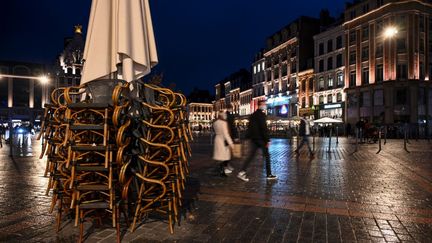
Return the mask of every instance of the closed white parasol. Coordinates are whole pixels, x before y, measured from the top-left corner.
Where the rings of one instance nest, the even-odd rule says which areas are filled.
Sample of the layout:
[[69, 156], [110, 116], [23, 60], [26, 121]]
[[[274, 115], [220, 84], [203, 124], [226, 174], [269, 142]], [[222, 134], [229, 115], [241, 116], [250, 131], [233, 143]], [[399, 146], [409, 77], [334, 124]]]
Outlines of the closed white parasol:
[[84, 53], [84, 57], [85, 61], [82, 74], [81, 84], [100, 79], [118, 78], [112, 74], [122, 74], [122, 79], [129, 82], [140, 78], [149, 73], [152, 67], [158, 63], [157, 54], [148, 0], [93, 0], [91, 10]]

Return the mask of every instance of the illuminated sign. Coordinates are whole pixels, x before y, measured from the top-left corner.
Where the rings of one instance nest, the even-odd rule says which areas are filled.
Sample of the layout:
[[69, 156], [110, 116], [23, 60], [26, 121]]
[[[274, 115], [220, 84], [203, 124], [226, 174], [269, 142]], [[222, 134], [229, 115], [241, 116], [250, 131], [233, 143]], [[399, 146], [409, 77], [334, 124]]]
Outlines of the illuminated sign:
[[281, 108], [280, 113], [285, 115], [286, 114], [288, 113], [288, 110], [286, 105], [283, 105]]
[[328, 104], [324, 105], [324, 109], [328, 109], [341, 108], [342, 106], [340, 103], [338, 104]]

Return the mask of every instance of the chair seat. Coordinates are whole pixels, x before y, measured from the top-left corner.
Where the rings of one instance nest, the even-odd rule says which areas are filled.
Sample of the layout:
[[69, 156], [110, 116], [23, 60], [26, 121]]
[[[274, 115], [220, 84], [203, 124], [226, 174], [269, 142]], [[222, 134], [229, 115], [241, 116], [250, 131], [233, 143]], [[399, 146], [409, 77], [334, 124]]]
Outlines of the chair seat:
[[91, 184], [87, 185], [78, 185], [77, 190], [82, 191], [108, 191], [109, 189], [108, 185], [100, 184]]
[[79, 125], [71, 125], [70, 128], [72, 130], [104, 130], [104, 125], [87, 125], [81, 124]]
[[112, 107], [110, 104], [106, 103], [70, 103], [72, 104], [68, 104], [67, 107], [73, 109], [103, 109], [107, 108]]
[[108, 209], [109, 207], [109, 203], [105, 202], [94, 202], [90, 203], [81, 203], [79, 206], [80, 209]]
[[105, 151], [107, 148], [107, 146], [101, 146], [85, 145], [74, 145], [76, 146], [71, 146], [71, 149], [74, 151]]
[[105, 166], [100, 166], [90, 165], [88, 166], [82, 165], [80, 166], [76, 166], [76, 171], [84, 171], [101, 172], [108, 172], [109, 170], [110, 169], [103, 167]]

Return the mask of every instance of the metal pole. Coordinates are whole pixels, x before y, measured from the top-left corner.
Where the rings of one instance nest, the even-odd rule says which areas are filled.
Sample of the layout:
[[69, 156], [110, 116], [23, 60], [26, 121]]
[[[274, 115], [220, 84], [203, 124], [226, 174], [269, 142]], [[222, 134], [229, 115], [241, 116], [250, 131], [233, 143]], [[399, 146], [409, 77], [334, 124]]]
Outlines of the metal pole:
[[311, 150], [315, 151], [315, 137], [316, 133], [314, 133], [313, 136], [313, 149]]
[[10, 118], [9, 123], [9, 145], [10, 151], [9, 156], [12, 157], [13, 157], [13, 131], [12, 122], [12, 118]]
[[336, 126], [336, 144], [338, 144], [338, 126]]
[[355, 151], [353, 152], [357, 152], [358, 150], [358, 140], [359, 132], [359, 128], [356, 128], [355, 131]]
[[387, 132], [388, 129], [387, 128], [389, 127], [385, 126], [384, 127], [384, 146], [386, 144]]
[[332, 134], [332, 130], [330, 127], [329, 138], [329, 142], [328, 153], [332, 152], [330, 151], [331, 149], [331, 140]]
[[379, 146], [379, 150], [375, 153], [378, 154], [381, 150], [381, 130], [379, 130], [378, 135], [379, 135], [378, 138], [379, 144], [378, 142]]
[[405, 151], [409, 153], [409, 151], [407, 149], [407, 139], [408, 141], [407, 136], [407, 131], [408, 130], [404, 129], [404, 147]]

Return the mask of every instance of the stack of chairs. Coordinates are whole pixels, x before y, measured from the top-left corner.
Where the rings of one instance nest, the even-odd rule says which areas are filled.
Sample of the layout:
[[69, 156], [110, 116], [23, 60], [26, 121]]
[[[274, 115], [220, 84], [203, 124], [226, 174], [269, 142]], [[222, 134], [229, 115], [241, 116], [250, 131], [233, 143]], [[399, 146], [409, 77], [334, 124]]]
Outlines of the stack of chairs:
[[162, 87], [136, 81], [131, 83], [119, 83], [113, 91], [111, 101], [107, 103], [97, 103], [90, 97], [87, 85], [55, 89], [51, 95], [51, 104], [45, 106], [45, 114], [39, 139], [43, 139], [43, 147], [41, 157], [47, 156], [45, 176], [50, 177], [46, 194], [52, 193], [51, 212], [57, 206], [57, 230], [59, 232], [63, 216], [68, 215], [75, 218], [75, 226], [79, 226], [79, 241], [83, 240], [85, 220], [109, 218], [117, 232], [117, 241], [120, 242], [120, 211], [124, 214], [128, 227], [129, 223], [128, 215], [133, 216], [133, 222], [130, 228], [134, 232], [138, 223], [154, 212], [163, 214], [169, 222], [169, 230], [172, 234], [174, 222], [180, 222], [180, 210], [186, 180], [189, 174], [188, 161], [191, 154], [189, 143], [192, 137], [186, 114], [186, 99], [184, 95]]
[[137, 150], [135, 159], [128, 165], [129, 169], [136, 179], [137, 188], [136, 193], [135, 211], [131, 231], [135, 231], [136, 223], [144, 217], [148, 216], [150, 212], [157, 212], [167, 216], [170, 233], [173, 233], [173, 226], [174, 222], [179, 222], [179, 208], [182, 202], [182, 195], [185, 188], [185, 181], [189, 172], [187, 162], [190, 155], [190, 151], [189, 142], [192, 137], [186, 120], [185, 111], [186, 100], [183, 95], [174, 92], [169, 89], [160, 87], [153, 85], [138, 82], [134, 84], [141, 93], [137, 97], [145, 97], [145, 99], [136, 98], [132, 98], [136, 108], [133, 113], [138, 112], [139, 115], [134, 117], [134, 129], [133, 133]]
[[50, 209], [51, 214], [57, 204], [57, 208], [56, 227], [57, 233], [60, 229], [62, 216], [69, 212], [69, 207], [72, 196], [72, 192], [68, 186], [71, 180], [70, 171], [66, 166], [68, 153], [65, 142], [67, 124], [65, 119], [66, 113], [66, 104], [64, 98], [64, 88], [60, 88], [54, 90], [51, 94], [51, 104], [45, 104], [45, 110], [44, 119], [41, 125], [41, 131], [39, 134], [37, 139], [43, 139], [40, 159], [42, 159], [45, 154], [47, 157], [47, 161], [44, 176], [49, 178], [46, 194], [47, 196], [51, 190], [53, 193]]

